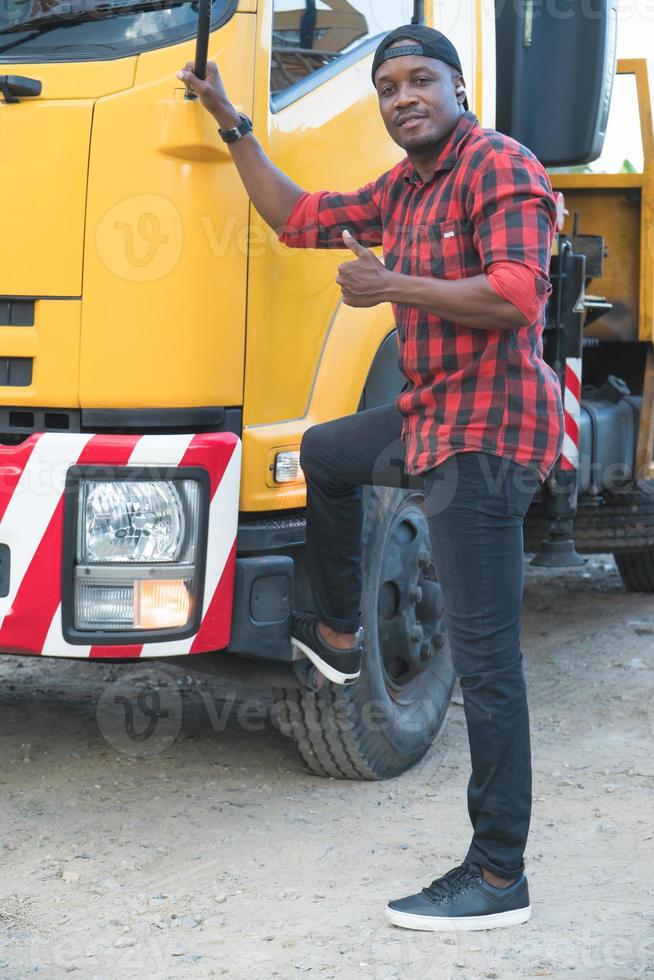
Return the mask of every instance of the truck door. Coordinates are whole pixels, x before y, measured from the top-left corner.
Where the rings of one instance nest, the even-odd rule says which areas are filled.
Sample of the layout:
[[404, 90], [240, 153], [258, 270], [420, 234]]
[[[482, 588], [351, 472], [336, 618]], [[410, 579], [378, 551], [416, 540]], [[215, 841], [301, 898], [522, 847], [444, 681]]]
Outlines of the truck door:
[[[270, 155], [280, 168], [307, 190], [355, 190], [388, 169], [403, 156], [384, 131], [370, 75], [372, 54], [383, 33], [411, 20], [414, 0], [403, 0], [396, 4], [380, 4], [370, 0], [331, 0], [313, 5], [312, 0], [273, 0], [269, 133], [260, 135]], [[305, 413], [322, 348], [339, 303], [340, 291], [335, 281], [337, 266], [347, 259], [347, 252], [307, 253], [284, 249], [273, 242], [274, 247], [258, 248], [251, 258], [245, 423], [255, 425], [300, 417]], [[269, 231], [254, 219], [259, 238], [269, 241]]]

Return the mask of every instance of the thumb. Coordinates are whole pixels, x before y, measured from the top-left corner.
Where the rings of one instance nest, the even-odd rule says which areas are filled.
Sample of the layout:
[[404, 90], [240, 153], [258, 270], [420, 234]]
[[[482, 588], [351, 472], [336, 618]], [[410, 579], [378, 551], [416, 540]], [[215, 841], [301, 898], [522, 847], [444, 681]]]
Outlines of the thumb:
[[368, 254], [369, 250], [358, 242], [348, 229], [344, 230], [342, 235], [344, 243], [353, 253], [359, 257], [362, 257]]
[[185, 85], [190, 86], [191, 84], [200, 82], [201, 80], [196, 77], [193, 70], [194, 67], [192, 63], [187, 63], [184, 68], [176, 73], [176, 77], [180, 79]]

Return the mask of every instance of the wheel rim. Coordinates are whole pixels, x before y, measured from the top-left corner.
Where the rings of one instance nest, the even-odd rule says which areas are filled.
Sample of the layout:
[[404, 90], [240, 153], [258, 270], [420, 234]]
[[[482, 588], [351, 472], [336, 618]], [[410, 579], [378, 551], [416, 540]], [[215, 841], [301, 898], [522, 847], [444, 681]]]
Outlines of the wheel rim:
[[408, 704], [416, 699], [424, 686], [430, 684], [441, 659], [448, 655], [442, 592], [435, 573], [423, 500], [419, 494], [404, 499], [394, 516], [389, 529], [380, 570], [377, 607], [379, 648], [386, 686], [391, 697], [399, 703]]

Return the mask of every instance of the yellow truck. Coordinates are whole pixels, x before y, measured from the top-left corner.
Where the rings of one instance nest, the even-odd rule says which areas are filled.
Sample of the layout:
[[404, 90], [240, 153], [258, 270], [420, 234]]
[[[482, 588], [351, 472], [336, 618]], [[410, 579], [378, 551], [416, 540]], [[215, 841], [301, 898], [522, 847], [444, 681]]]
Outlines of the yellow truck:
[[405, 382], [397, 369], [397, 342], [390, 307], [358, 310], [343, 306], [335, 279], [341, 253], [292, 251], [282, 246], [250, 206], [230, 157], [209, 116], [175, 78], [186, 61], [216, 60], [238, 107], [252, 117], [258, 138], [279, 167], [305, 188], [355, 189], [394, 165], [399, 154], [382, 127], [370, 78], [371, 55], [383, 33], [411, 19], [438, 27], [455, 41], [466, 69], [470, 104], [485, 125], [495, 125], [531, 146], [550, 167], [570, 214], [557, 239], [544, 347], [561, 380], [566, 406], [566, 443], [561, 460], [527, 516], [526, 537], [541, 563], [557, 566], [579, 563], [579, 552], [613, 551], [627, 587], [654, 591], [654, 445], [653, 262], [654, 141], [645, 62], [621, 62], [617, 70], [636, 77], [644, 153], [642, 172], [603, 174], [583, 172], [603, 148], [615, 69], [616, 0], [572, 5], [565, 19], [532, 2], [484, 4], [477, 0], [105, 0], [8, 0], [0, 13], [0, 134], [2, 149], [0, 265], [0, 652], [124, 663], [147, 657], [271, 687], [281, 728], [295, 739], [307, 766], [317, 774], [365, 780], [398, 775], [422, 757], [441, 727], [454, 683], [441, 600], [419, 491], [372, 489], [367, 504], [363, 613], [367, 636], [363, 677], [355, 687], [307, 693], [295, 681], [290, 635], [291, 609], [312, 607], [304, 561], [306, 493], [298, 458], [302, 435], [313, 424], [393, 400]]

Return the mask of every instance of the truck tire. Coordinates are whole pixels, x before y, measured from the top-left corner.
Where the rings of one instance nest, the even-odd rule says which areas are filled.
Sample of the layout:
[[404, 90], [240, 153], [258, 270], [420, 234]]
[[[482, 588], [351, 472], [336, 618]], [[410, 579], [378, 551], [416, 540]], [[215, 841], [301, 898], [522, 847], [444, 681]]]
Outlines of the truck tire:
[[307, 767], [316, 775], [355, 780], [379, 780], [401, 775], [424, 756], [440, 729], [446, 715], [455, 678], [444, 623], [442, 596], [435, 576], [423, 499], [420, 493], [374, 487], [369, 491], [364, 532], [364, 579], [362, 615], [366, 638], [361, 678], [348, 688], [326, 683], [317, 693], [286, 689], [275, 689], [276, 721], [282, 731], [293, 738]]
[[640, 551], [614, 554], [615, 561], [624, 585], [628, 591], [637, 592], [654, 593], [654, 546]]
[[[654, 548], [654, 481], [643, 481], [623, 491], [605, 493], [599, 498], [580, 498], [574, 525], [574, 537], [578, 552], [584, 554], [612, 552], [616, 556], [621, 555], [646, 554]], [[547, 529], [538, 502], [530, 508], [525, 524], [525, 551], [538, 552], [542, 540], [547, 537]]]

